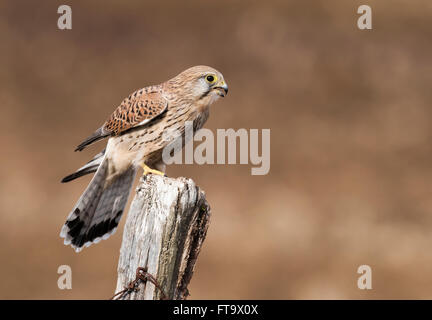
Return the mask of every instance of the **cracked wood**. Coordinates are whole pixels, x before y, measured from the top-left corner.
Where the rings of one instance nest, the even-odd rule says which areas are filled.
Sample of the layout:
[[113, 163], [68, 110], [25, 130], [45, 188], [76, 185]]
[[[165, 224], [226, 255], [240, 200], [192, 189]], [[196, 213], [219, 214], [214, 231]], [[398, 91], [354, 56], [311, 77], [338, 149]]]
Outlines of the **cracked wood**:
[[[148, 272], [155, 277], [163, 289], [168, 299], [186, 299], [189, 293], [187, 287], [192, 277], [196, 261], [206, 235], [209, 224], [210, 208], [205, 198], [205, 194], [191, 179], [181, 178], [176, 179], [154, 175], [148, 175], [141, 178], [125, 224], [118, 267], [118, 276], [116, 292], [124, 289], [136, 277], [136, 269], [140, 267], [147, 268]], [[161, 298], [161, 293], [149, 280], [146, 284], [140, 283], [137, 291], [124, 295], [123, 299], [138, 300], [156, 300]]]

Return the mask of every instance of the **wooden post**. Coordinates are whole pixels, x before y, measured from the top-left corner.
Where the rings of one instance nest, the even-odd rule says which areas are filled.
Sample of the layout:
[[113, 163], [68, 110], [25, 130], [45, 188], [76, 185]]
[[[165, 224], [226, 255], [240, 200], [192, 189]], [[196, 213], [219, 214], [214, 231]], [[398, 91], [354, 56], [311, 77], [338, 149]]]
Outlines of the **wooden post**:
[[[167, 299], [186, 299], [188, 295], [187, 287], [192, 277], [194, 267], [209, 225], [210, 209], [205, 197], [205, 193], [190, 179], [182, 178], [175, 179], [151, 174], [141, 178], [125, 224], [118, 266], [118, 276], [116, 292], [123, 290], [136, 278], [136, 271], [138, 267], [142, 267], [157, 280]], [[120, 299], [135, 300], [155, 300], [163, 298], [162, 292], [153, 283], [140, 281], [137, 285], [137, 290], [120, 295]]]

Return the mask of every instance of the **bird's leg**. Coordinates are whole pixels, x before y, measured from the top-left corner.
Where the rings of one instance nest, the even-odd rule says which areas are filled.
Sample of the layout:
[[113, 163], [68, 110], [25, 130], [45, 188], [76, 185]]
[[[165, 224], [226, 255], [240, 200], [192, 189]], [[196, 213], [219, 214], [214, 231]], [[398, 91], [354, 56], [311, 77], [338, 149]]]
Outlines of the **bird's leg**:
[[164, 176], [165, 176], [165, 173], [154, 169], [152, 169], [149, 167], [143, 162], [141, 165], [141, 166], [143, 169], [143, 174], [144, 176], [150, 173], [159, 175]]

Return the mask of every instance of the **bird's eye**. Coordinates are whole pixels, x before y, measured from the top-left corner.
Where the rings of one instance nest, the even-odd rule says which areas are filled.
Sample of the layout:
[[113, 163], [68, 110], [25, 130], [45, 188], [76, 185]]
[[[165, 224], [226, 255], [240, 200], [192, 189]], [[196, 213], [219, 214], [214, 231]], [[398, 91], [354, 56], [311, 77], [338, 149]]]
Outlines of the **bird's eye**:
[[205, 78], [207, 82], [211, 84], [215, 82], [216, 82], [217, 79], [216, 76], [212, 75], [207, 75]]

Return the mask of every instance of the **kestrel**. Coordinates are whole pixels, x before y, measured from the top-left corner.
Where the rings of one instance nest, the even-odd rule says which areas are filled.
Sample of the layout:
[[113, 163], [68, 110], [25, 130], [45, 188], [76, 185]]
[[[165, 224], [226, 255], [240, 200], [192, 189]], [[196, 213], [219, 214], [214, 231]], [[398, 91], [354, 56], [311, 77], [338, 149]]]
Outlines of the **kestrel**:
[[127, 201], [138, 167], [142, 166], [145, 174], [164, 174], [165, 166], [162, 160], [162, 150], [171, 142], [162, 135], [169, 130], [177, 134], [185, 145], [185, 121], [193, 121], [194, 133], [203, 126], [209, 115], [209, 106], [219, 98], [227, 95], [228, 87], [222, 74], [213, 68], [205, 66], [195, 66], [184, 71], [175, 77], [161, 84], [147, 87], [134, 92], [125, 99], [103, 125], [77, 147], [75, 151], [80, 151], [94, 142], [108, 137], [106, 148], [85, 165], [72, 174], [63, 178], [62, 182], [68, 182], [84, 175], [95, 172], [91, 181], [69, 215], [60, 233], [65, 245], [70, 245], [78, 252], [83, 248], [107, 238], [115, 232]]

